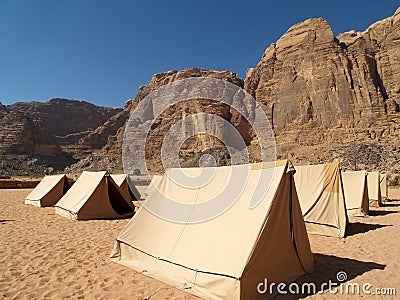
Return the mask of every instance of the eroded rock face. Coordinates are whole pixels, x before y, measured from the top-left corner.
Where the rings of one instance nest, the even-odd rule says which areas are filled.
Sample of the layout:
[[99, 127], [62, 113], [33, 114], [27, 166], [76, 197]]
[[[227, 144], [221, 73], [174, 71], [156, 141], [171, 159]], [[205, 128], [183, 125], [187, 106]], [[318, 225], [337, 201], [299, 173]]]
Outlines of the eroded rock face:
[[0, 118], [1, 118], [8, 114], [9, 112], [5, 106], [0, 102]]
[[[277, 141], [277, 158], [290, 158], [296, 163], [316, 163], [341, 158], [338, 153], [346, 152], [348, 147], [358, 148], [364, 145], [381, 143], [387, 150], [381, 163], [372, 167], [387, 169], [398, 159], [399, 119], [399, 40], [399, 9], [394, 16], [372, 25], [363, 33], [352, 31], [335, 37], [328, 23], [322, 18], [310, 19], [293, 26], [275, 43], [269, 46], [258, 64], [255, 68], [248, 68], [244, 83], [235, 73], [196, 69], [187, 69], [179, 71], [171, 71], [154, 75], [149, 84], [140, 88], [136, 98], [128, 101], [124, 110], [92, 133], [80, 140], [81, 144], [98, 149], [102, 146], [101, 155], [118, 157], [120, 162], [122, 141], [125, 128], [124, 124], [137, 104], [153, 91], [164, 85], [180, 79], [192, 77], [210, 77], [223, 79], [246, 89], [257, 101], [267, 114], [275, 132]], [[211, 112], [234, 124], [245, 138], [250, 153], [255, 154], [257, 141], [251, 130], [236, 113], [222, 106], [205, 102], [197, 103], [195, 101], [174, 107], [173, 111], [166, 112], [160, 119], [155, 121], [153, 130], [151, 134], [152, 142], [148, 149], [150, 156], [157, 156], [163, 138], [171, 126], [186, 115], [201, 112]], [[218, 142], [203, 136], [191, 140], [183, 146], [187, 156], [221, 146]], [[343, 164], [351, 167], [352, 163], [351, 159], [343, 158]]]
[[245, 80], [245, 89], [263, 104], [273, 124], [276, 134], [303, 127], [324, 129], [345, 126], [352, 126], [356, 123], [362, 123], [363, 126], [372, 124], [379, 116], [386, 113], [384, 93], [375, 79], [376, 71], [376, 66], [367, 49], [354, 54], [358, 61], [353, 63], [349, 58], [347, 51], [343, 49], [338, 40], [334, 36], [326, 20], [320, 19], [311, 19], [293, 26], [274, 44], [267, 49], [258, 65]]
[[[81, 108], [87, 114], [92, 111], [79, 103], [64, 108], [71, 116], [66, 124], [57, 122], [55, 131], [63, 147], [82, 160], [66, 170], [73, 171], [104, 169], [111, 171], [122, 170], [121, 152], [126, 123], [132, 111], [152, 92], [165, 85], [181, 79], [196, 77], [218, 78], [245, 88], [257, 101], [267, 114], [275, 132], [277, 143], [277, 158], [290, 158], [295, 164], [317, 163], [339, 159], [344, 168], [354, 168], [378, 169], [394, 174], [400, 167], [400, 84], [400, 8], [394, 16], [373, 24], [363, 32], [350, 31], [335, 37], [328, 23], [322, 18], [310, 19], [293, 26], [275, 43], [269, 46], [256, 67], [248, 69], [244, 81], [233, 72], [208, 70], [195, 68], [166, 72], [154, 75], [149, 84], [140, 88], [136, 98], [127, 101], [124, 109], [116, 111], [100, 110], [90, 122], [78, 115]], [[227, 106], [202, 99], [193, 99], [167, 110], [154, 122], [147, 146], [150, 167], [158, 172], [160, 166], [159, 155], [163, 139], [172, 126], [184, 117], [201, 112], [214, 114], [233, 124], [243, 136], [249, 152], [257, 159], [257, 142], [251, 129], [236, 112]], [[189, 166], [203, 153], [212, 153], [222, 165], [230, 159], [225, 156], [223, 145], [217, 140], [205, 135], [199, 135], [188, 140], [182, 147], [182, 165]], [[18, 103], [23, 111], [33, 111], [45, 119], [55, 111], [36, 108], [25, 108]], [[8, 116], [11, 109], [0, 105], [0, 117]], [[147, 108], [151, 120], [151, 113], [156, 108], [150, 103]], [[60, 110], [63, 100], [52, 100]], [[76, 123], [77, 128], [61, 129], [70, 125]], [[43, 147], [45, 152], [52, 153], [51, 148]], [[188, 129], [179, 128], [184, 136]], [[74, 116], [82, 119], [71, 122]]]
[[289, 158], [298, 163], [315, 163], [336, 159], [343, 160], [344, 165], [351, 168], [356, 158], [350, 159], [337, 153], [345, 153], [352, 149], [367, 148], [363, 145], [380, 144], [386, 149], [379, 154], [380, 160], [367, 165], [362, 157], [358, 157], [358, 168], [372, 168], [391, 169], [400, 159], [398, 152], [400, 128], [399, 100], [400, 64], [399, 56], [400, 46], [399, 9], [394, 16], [371, 25], [365, 32], [350, 31], [335, 38], [327, 22], [322, 19], [311, 19], [293, 26], [274, 44], [268, 47], [257, 66], [248, 70], [244, 88], [254, 96], [268, 114], [276, 134], [278, 158]]
[[87, 102], [83, 101], [56, 98], [46, 102], [18, 102], [8, 106], [8, 110], [26, 113], [35, 118], [40, 118], [49, 129], [54, 136], [64, 136], [95, 129], [122, 110], [119, 108], [110, 108], [97, 106]]
[[1, 118], [0, 119], [0, 154], [24, 154], [45, 156], [52, 157], [62, 156], [62, 153], [58, 144], [54, 137], [41, 120], [35, 120], [23, 113], [17, 112], [10, 112]]
[[[141, 101], [148, 95], [162, 86], [173, 82], [182, 79], [194, 77], [204, 77], [220, 79], [234, 84], [243, 88], [243, 80], [238, 77], [236, 73], [225, 71], [218, 71], [193, 68], [177, 71], [170, 71], [154, 75], [148, 85], [140, 87], [136, 98], [127, 101], [124, 110], [114, 116], [101, 126], [86, 136], [80, 139], [79, 145], [101, 150], [100, 155], [118, 158], [122, 169], [121, 157], [122, 145], [126, 122], [129, 118], [131, 112], [136, 108], [137, 104]], [[218, 104], [212, 105], [208, 102], [196, 103], [196, 98], [191, 102], [187, 102], [181, 105], [175, 106], [170, 113], [166, 112], [163, 117], [157, 120], [152, 131], [151, 141], [148, 145], [149, 153], [159, 153], [162, 141], [168, 129], [175, 123], [185, 115], [192, 114], [199, 112], [211, 112], [220, 116], [225, 119], [232, 119], [232, 122], [241, 125], [241, 119], [236, 116], [236, 112], [230, 112], [230, 108]], [[196, 141], [196, 152], [211, 148], [214, 144], [211, 140], [200, 137]]]
[[81, 138], [79, 140], [78, 145], [85, 147], [92, 149], [102, 149], [106, 145], [110, 138], [116, 136], [118, 131], [121, 131], [129, 117], [131, 109], [133, 104], [132, 101], [127, 101], [125, 108], [121, 111], [107, 120], [106, 122], [98, 127], [94, 130], [89, 132]]
[[372, 25], [365, 32], [358, 32], [352, 31], [342, 34], [337, 37], [340, 42], [345, 45], [349, 58], [353, 65], [363, 66], [363, 61], [367, 61], [372, 68], [372, 76], [375, 85], [379, 90], [385, 100], [387, 113], [390, 114], [398, 113], [400, 104], [400, 85], [399, 81], [400, 75], [400, 7], [392, 17], [379, 21]]

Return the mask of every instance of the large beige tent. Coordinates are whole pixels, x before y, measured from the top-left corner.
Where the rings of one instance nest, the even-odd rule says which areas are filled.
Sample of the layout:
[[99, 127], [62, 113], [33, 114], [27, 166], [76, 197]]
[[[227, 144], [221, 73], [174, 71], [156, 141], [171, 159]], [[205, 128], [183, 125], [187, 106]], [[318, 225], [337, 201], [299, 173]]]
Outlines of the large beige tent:
[[[264, 169], [258, 166], [245, 165], [229, 167], [174, 169], [169, 170], [169, 174], [183, 170], [189, 176], [194, 177], [206, 169], [215, 173], [212, 179], [204, 185], [194, 188], [188, 188], [176, 183], [165, 175], [156, 183], [158, 192], [152, 191], [145, 202], [145, 206], [153, 204], [163, 208], [163, 214], [169, 214], [172, 208], [162, 203], [169, 199], [188, 205], [189, 209], [183, 215], [185, 222], [176, 222], [154, 214], [145, 207], [141, 208], [119, 235], [110, 259], [152, 277], [205, 299], [266, 299], [267, 295], [257, 293], [257, 286], [267, 278], [269, 282], [290, 282], [306, 273], [313, 271], [313, 259], [293, 180], [292, 172], [287, 162], [279, 167]], [[218, 203], [232, 200], [233, 192], [237, 187], [243, 188], [242, 193], [237, 194], [236, 201], [221, 214], [200, 222], [193, 222], [193, 218], [201, 211], [201, 205], [206, 203], [211, 198]], [[264, 183], [264, 192], [258, 205], [253, 208], [248, 208], [261, 172], [268, 174], [272, 184]], [[233, 190], [225, 189], [228, 180], [233, 169], [240, 178], [235, 177]]]
[[316, 165], [300, 166], [295, 167], [296, 171], [294, 178], [300, 204], [308, 233], [330, 236], [344, 237], [347, 223], [347, 218], [346, 209], [340, 171], [339, 162], [329, 163]]
[[58, 202], [55, 206], [56, 213], [62, 216], [76, 220], [99, 219], [127, 217], [133, 215], [134, 211], [134, 206], [129, 196], [121, 190], [111, 177], [105, 172], [90, 172], [84, 171], [72, 187]]
[[41, 181], [35, 188], [25, 199], [25, 204], [29, 204], [34, 205], [40, 207], [46, 207], [55, 205], [61, 198], [64, 194], [65, 189], [66, 177], [65, 175], [53, 175], [49, 176], [45, 176]]
[[381, 195], [382, 201], [386, 201], [388, 198], [388, 185], [387, 178], [386, 174], [380, 174], [380, 185]]
[[369, 203], [367, 181], [367, 171], [350, 171], [348, 172], [341, 172], [342, 177], [343, 187], [347, 212], [348, 215], [357, 216], [363, 216], [368, 215], [369, 211]]
[[380, 186], [380, 175], [379, 171], [374, 171], [376, 172], [368, 172], [367, 180], [368, 186], [368, 191], [370, 208], [372, 206], [376, 207], [380, 206], [382, 202], [382, 198]]
[[130, 177], [126, 174], [112, 174], [110, 175], [116, 184], [128, 195], [132, 198], [136, 200], [140, 200], [141, 199], [141, 195], [130, 179]]

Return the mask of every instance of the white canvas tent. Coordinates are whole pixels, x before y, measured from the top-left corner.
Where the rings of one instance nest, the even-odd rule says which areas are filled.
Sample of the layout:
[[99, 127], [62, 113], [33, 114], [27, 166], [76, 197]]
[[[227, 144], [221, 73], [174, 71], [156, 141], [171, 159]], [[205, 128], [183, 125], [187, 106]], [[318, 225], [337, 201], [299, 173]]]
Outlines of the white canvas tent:
[[112, 174], [110, 175], [116, 184], [128, 195], [132, 198], [136, 200], [140, 200], [141, 196], [141, 195], [130, 179], [130, 177], [126, 174]]
[[56, 213], [62, 216], [76, 220], [100, 219], [125, 217], [133, 215], [134, 211], [134, 206], [128, 195], [122, 191], [110, 176], [105, 172], [90, 172], [84, 171], [68, 192], [59, 200], [55, 206]]
[[[170, 206], [162, 206], [166, 198], [173, 199], [178, 202], [190, 204], [186, 222], [175, 222], [156, 216], [143, 206], [136, 214], [119, 235], [110, 259], [152, 277], [206, 299], [266, 299], [266, 295], [258, 294], [257, 285], [267, 277], [269, 282], [290, 282], [304, 274], [313, 271], [313, 259], [293, 180], [293, 176], [287, 161], [283, 165], [265, 170], [272, 177], [272, 182], [258, 206], [250, 210], [249, 206], [261, 169], [260, 165], [248, 165], [212, 168], [215, 175], [207, 184], [194, 189], [186, 188], [176, 183], [167, 176], [163, 176], [161, 180], [156, 184], [158, 192], [154, 191], [148, 196], [146, 203], [152, 201], [164, 208], [164, 212], [170, 212]], [[234, 204], [221, 214], [202, 222], [191, 222], [192, 218], [197, 212], [198, 204], [213, 196], [215, 200], [226, 201], [230, 191], [222, 191], [233, 168], [244, 176], [235, 184], [243, 187], [243, 191]], [[204, 168], [186, 168], [184, 173], [194, 176]], [[170, 169], [171, 174], [182, 169]]]
[[382, 201], [386, 201], [388, 198], [388, 188], [387, 175], [385, 174], [380, 174], [380, 185], [381, 195]]
[[296, 172], [294, 177], [299, 200], [308, 233], [322, 235], [344, 237], [345, 235], [347, 220], [346, 208], [341, 180], [339, 162], [329, 163], [316, 165], [300, 166], [295, 166]]
[[369, 203], [367, 181], [367, 171], [351, 171], [347, 172], [341, 172], [346, 206], [348, 216], [349, 215], [356, 216], [363, 216], [368, 215], [369, 211]]
[[382, 202], [382, 198], [380, 186], [380, 173], [377, 171], [373, 172], [368, 172], [367, 180], [368, 186], [369, 201], [369, 205], [374, 207], [378, 207], [380, 206]]
[[29, 204], [40, 207], [47, 207], [55, 205], [61, 198], [64, 194], [65, 185], [66, 179], [66, 175], [53, 175], [49, 176], [45, 176], [35, 188], [25, 199], [25, 204]]

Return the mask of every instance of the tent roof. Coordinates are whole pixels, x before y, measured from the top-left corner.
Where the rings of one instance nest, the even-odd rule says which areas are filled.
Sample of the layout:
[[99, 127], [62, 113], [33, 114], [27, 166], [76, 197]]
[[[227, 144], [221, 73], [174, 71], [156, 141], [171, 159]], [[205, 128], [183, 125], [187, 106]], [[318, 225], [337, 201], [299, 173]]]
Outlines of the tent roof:
[[125, 174], [112, 174], [109, 176], [111, 176], [115, 183], [119, 186], [121, 186], [126, 179], [127, 179], [127, 175]]
[[65, 176], [64, 174], [60, 174], [62, 175], [57, 175], [45, 176], [35, 188], [25, 199], [28, 200], [40, 200], [52, 190]]
[[359, 171], [350, 171], [341, 173], [346, 205], [346, 209], [349, 210], [359, 209], [363, 209], [364, 213], [369, 213], [368, 202], [368, 191], [366, 181], [367, 172], [363, 170]]
[[[272, 180], [268, 190], [262, 199], [261, 203], [253, 209], [249, 209], [249, 200], [253, 195], [261, 170], [252, 170], [243, 186], [243, 178], [234, 184], [244, 187], [236, 202], [223, 213], [204, 222], [190, 223], [180, 223], [168, 221], [155, 215], [144, 208], [140, 209], [127, 226], [118, 236], [118, 240], [155, 257], [196, 270], [215, 273], [236, 278], [240, 277], [259, 237], [269, 213], [272, 202], [283, 175], [287, 170], [287, 164], [279, 167], [264, 170]], [[217, 202], [225, 201], [231, 191], [221, 192], [234, 167], [239, 174], [247, 175], [251, 165], [242, 165], [242, 166], [207, 168], [205, 169], [213, 169], [214, 175], [213, 179], [207, 184], [198, 189], [189, 189], [176, 184], [166, 176], [156, 182], [157, 188], [146, 201], [153, 201], [157, 205], [162, 206], [165, 197], [184, 203], [190, 204], [193, 210], [188, 211], [187, 217], [188, 221], [199, 212], [193, 204], [202, 203], [212, 198]], [[185, 175], [195, 176], [199, 174], [199, 168], [184, 169]], [[168, 173], [180, 172], [182, 169], [170, 169]], [[157, 238], [148, 238], [156, 233]], [[165, 207], [166, 211], [170, 207]], [[223, 238], [224, 242], [219, 241]]]
[[296, 171], [294, 177], [299, 200], [301, 208], [307, 227], [308, 232], [311, 233], [332, 236], [344, 237], [347, 220], [346, 209], [340, 174], [340, 168], [338, 162], [329, 163], [316, 165], [298, 166], [295, 167]]
[[72, 212], [77, 213], [91, 196], [96, 189], [107, 173], [106, 171], [94, 172], [84, 171], [78, 179], [74, 184], [63, 197], [59, 200], [55, 206], [60, 207]]
[[374, 171], [372, 172], [368, 172], [367, 180], [368, 184], [368, 189], [369, 199], [371, 200], [378, 201], [379, 204], [381, 201], [380, 181], [380, 175], [379, 171]]

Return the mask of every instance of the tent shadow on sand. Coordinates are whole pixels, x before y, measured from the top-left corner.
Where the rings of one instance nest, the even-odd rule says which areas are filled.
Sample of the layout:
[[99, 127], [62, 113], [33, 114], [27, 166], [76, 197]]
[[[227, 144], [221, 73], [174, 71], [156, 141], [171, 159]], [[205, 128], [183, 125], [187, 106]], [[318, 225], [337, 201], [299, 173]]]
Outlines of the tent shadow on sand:
[[400, 205], [400, 203], [393, 203], [391, 200], [390, 202], [386, 202], [381, 204], [382, 207], [399, 207]]
[[372, 216], [383, 216], [395, 213], [399, 213], [396, 211], [391, 211], [373, 210], [369, 212], [369, 215]]
[[308, 292], [307, 288], [305, 289], [306, 293], [295, 295], [278, 295], [273, 299], [298, 299], [317, 294], [330, 294], [329, 288], [322, 285], [329, 282], [340, 283], [337, 279], [337, 274], [340, 272], [345, 272], [347, 276], [347, 280], [343, 281], [342, 284], [346, 285], [346, 282], [351, 282], [351, 280], [365, 273], [375, 269], [381, 270], [385, 269], [386, 265], [370, 262], [366, 262], [353, 259], [345, 258], [322, 254], [314, 253], [315, 269], [314, 273], [308, 274], [303, 276], [296, 281], [301, 292], [302, 284], [310, 283], [314, 283], [316, 287], [315, 291]]
[[347, 228], [346, 235], [347, 237], [366, 232], [379, 229], [379, 228], [383, 228], [388, 226], [392, 226], [393, 225], [374, 224], [370, 224], [358, 222], [354, 222], [356, 223], [349, 223]]

